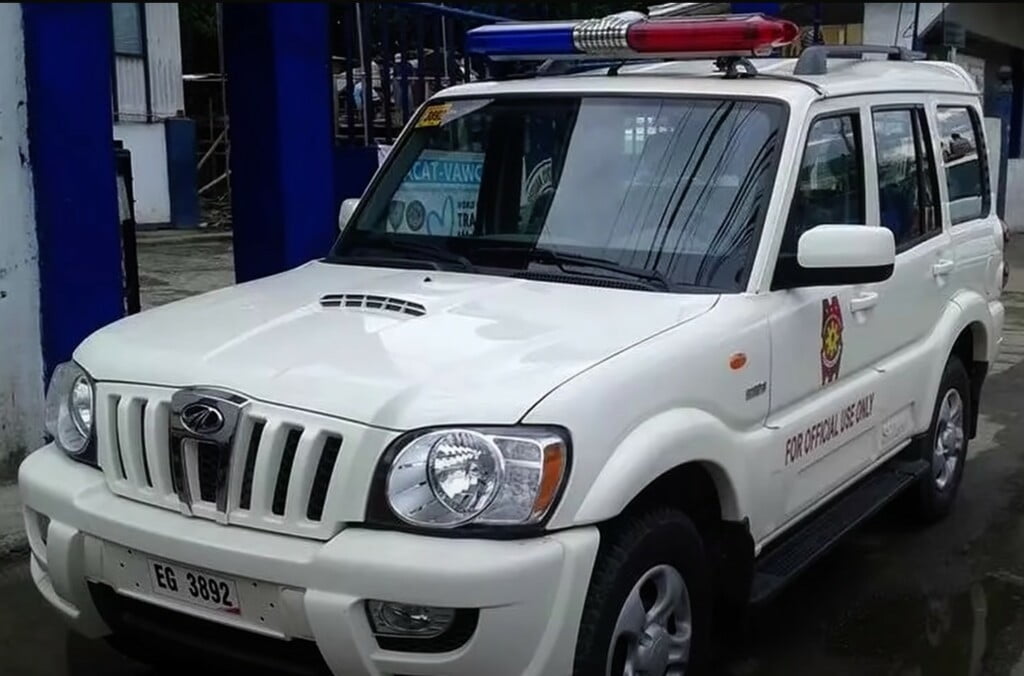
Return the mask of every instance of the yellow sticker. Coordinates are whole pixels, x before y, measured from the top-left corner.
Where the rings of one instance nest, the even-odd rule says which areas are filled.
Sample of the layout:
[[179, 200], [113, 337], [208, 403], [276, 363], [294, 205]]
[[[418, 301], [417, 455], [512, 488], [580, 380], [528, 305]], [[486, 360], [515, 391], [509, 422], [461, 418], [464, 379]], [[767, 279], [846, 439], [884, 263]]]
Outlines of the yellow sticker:
[[416, 127], [436, 127], [442, 124], [446, 115], [451, 111], [452, 103], [433, 105], [426, 108], [417, 123]]

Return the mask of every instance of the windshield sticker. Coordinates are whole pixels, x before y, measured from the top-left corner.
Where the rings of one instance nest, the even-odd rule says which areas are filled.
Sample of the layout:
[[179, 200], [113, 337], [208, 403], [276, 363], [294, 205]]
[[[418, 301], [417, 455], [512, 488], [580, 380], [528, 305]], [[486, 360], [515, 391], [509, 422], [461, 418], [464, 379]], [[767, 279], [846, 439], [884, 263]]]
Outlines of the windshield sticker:
[[390, 230], [399, 233], [415, 233], [445, 236], [471, 235], [475, 224], [477, 201], [483, 171], [484, 153], [451, 152], [434, 150], [424, 152], [411, 168], [393, 198], [388, 218]]
[[539, 196], [553, 188], [552, 160], [548, 158], [537, 164], [530, 172], [524, 185], [525, 201], [526, 204], [532, 204]]
[[821, 361], [822, 387], [837, 380], [840, 374], [843, 349], [843, 317], [838, 297], [834, 296], [830, 299], [823, 301], [821, 340], [822, 340], [820, 357]]
[[416, 126], [417, 128], [441, 126], [445, 117], [452, 108], [452, 104], [440, 104], [427, 107], [419, 118]]
[[416, 124], [416, 128], [423, 128], [442, 127], [456, 120], [483, 108], [491, 103], [492, 99], [475, 99], [471, 100], [462, 100], [430, 105], [425, 108]]

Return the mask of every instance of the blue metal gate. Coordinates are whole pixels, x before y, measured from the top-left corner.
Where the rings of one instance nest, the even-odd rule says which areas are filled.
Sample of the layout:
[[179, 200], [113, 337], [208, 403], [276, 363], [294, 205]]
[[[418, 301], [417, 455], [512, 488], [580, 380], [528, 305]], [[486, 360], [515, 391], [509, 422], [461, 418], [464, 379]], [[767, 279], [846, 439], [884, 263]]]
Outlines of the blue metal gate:
[[470, 3], [474, 9], [435, 3], [415, 2], [363, 2], [333, 4], [334, 51], [333, 64], [337, 141], [346, 145], [390, 144], [404, 124], [426, 98], [443, 88], [481, 78], [484, 73], [484, 63], [468, 56], [464, 48], [466, 32], [475, 27], [499, 21], [549, 19], [570, 14], [575, 10], [592, 12], [587, 3], [522, 2], [512, 3]]

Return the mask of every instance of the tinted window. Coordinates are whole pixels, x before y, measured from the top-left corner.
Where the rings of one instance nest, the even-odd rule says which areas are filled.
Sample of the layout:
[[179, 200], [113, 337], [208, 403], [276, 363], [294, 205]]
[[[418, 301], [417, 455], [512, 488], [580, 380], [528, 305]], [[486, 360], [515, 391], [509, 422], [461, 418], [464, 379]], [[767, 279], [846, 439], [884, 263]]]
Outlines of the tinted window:
[[582, 97], [552, 97], [540, 99], [467, 99], [427, 106], [406, 142], [394, 151], [395, 155], [336, 246], [331, 260], [369, 256], [406, 256], [413, 245], [421, 257], [425, 243], [449, 259], [457, 253], [484, 274], [556, 274], [564, 278], [598, 275], [615, 278], [615, 270], [537, 260], [534, 249], [599, 259], [604, 263], [657, 273], [675, 288], [742, 290], [773, 186], [784, 111], [778, 103], [739, 100]]
[[795, 255], [799, 238], [806, 230], [822, 224], [865, 224], [863, 167], [858, 117], [852, 113], [838, 116], [823, 118], [814, 122], [809, 132], [791, 205], [782, 247], [782, 254]]
[[876, 110], [873, 117], [878, 179], [880, 218], [880, 224], [892, 230], [898, 247], [906, 247], [941, 230], [941, 224], [938, 217], [936, 180], [924, 119], [924, 111], [918, 109]]
[[955, 224], [986, 216], [990, 209], [987, 168], [979, 142], [981, 137], [975, 114], [966, 107], [939, 107], [937, 115], [949, 196], [951, 222]]

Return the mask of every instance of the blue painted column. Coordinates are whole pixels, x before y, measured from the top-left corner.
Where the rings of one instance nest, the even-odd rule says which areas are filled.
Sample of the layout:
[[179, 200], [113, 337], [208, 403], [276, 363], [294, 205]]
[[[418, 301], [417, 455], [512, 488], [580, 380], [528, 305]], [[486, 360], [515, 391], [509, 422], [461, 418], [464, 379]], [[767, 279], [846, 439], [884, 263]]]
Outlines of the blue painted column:
[[200, 221], [200, 211], [197, 178], [196, 153], [196, 122], [191, 119], [181, 117], [164, 120], [171, 223], [177, 228], [197, 228]]
[[256, 4], [223, 4], [225, 54], [230, 132], [230, 158], [236, 277], [241, 282], [273, 274], [326, 254], [337, 233], [337, 217], [334, 206], [333, 113], [329, 39], [329, 11], [326, 3], [278, 3]]
[[999, 216], [1005, 218], [1008, 160], [1013, 152], [1010, 146], [1012, 119], [1013, 115], [1012, 110], [1014, 96], [1011, 69], [1007, 67], [1001, 67], [998, 72], [999, 84], [994, 104], [996, 115], [1001, 119], [1001, 147], [998, 184], [997, 189], [997, 212]]
[[95, 330], [123, 316], [122, 266], [112, 127], [111, 81], [112, 67], [112, 23], [109, 3], [23, 3], [29, 155], [32, 166], [39, 259], [43, 356], [47, 375], [57, 363], [69, 359], [77, 344]]

